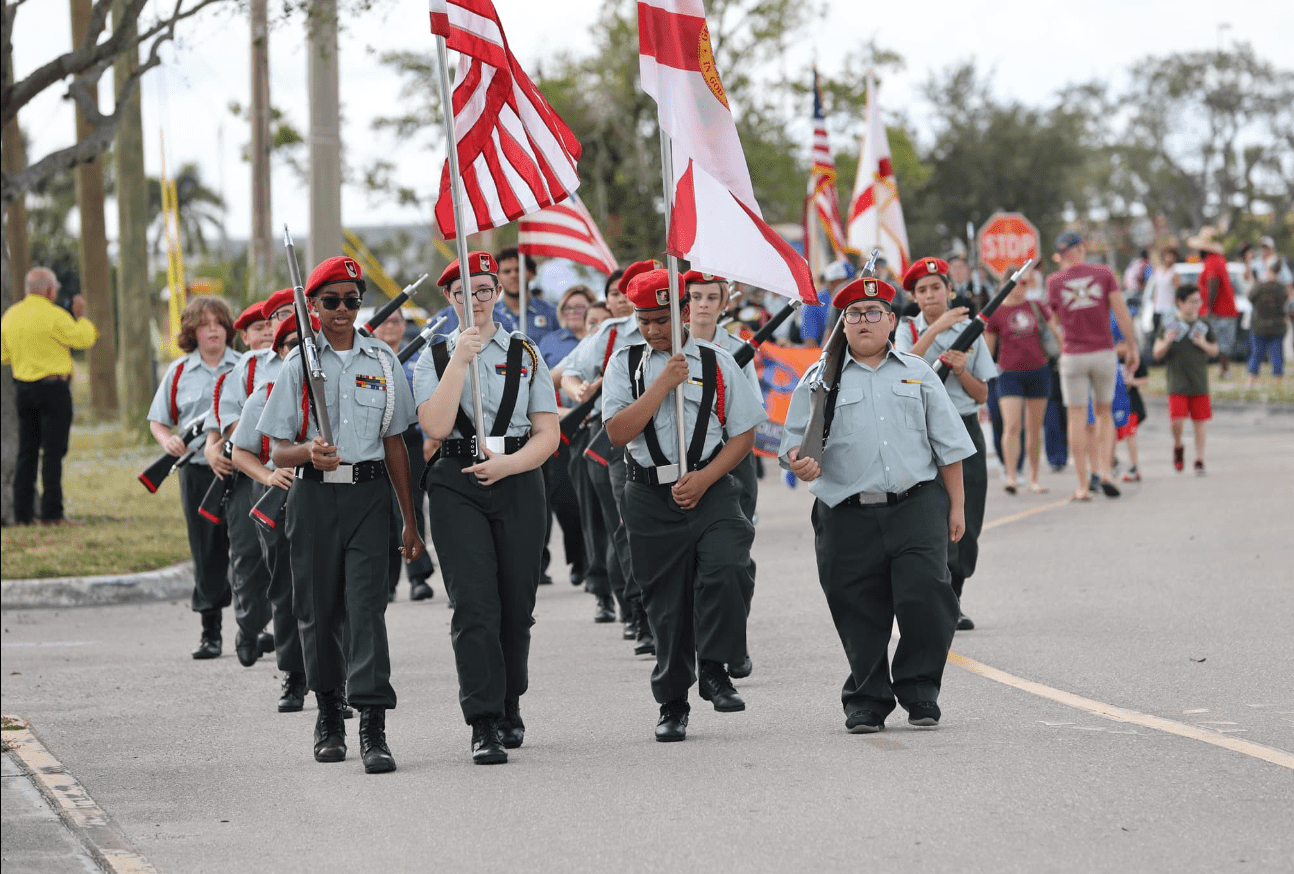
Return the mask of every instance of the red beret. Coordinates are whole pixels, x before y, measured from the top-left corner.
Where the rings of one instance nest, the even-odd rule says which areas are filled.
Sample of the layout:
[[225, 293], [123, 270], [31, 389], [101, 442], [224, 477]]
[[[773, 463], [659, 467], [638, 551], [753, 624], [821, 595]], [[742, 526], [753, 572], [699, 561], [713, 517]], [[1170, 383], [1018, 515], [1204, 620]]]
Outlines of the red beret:
[[[288, 335], [297, 332], [297, 321], [295, 313], [279, 323], [275, 333], [272, 348], [276, 350], [280, 348]], [[312, 314], [310, 319], [312, 329], [317, 332], [321, 329], [321, 324], [318, 317]]]
[[262, 304], [261, 310], [262, 318], [269, 319], [273, 313], [285, 306], [292, 305], [294, 301], [294, 290], [291, 288], [284, 288], [276, 292]]
[[669, 306], [669, 271], [665, 269], [656, 269], [638, 273], [630, 285], [626, 296], [638, 310], [650, 310]]
[[644, 260], [632, 264], [626, 268], [617, 283], [617, 288], [622, 295], [628, 296], [632, 281], [641, 274], [647, 271], [662, 269], [663, 265], [654, 260]]
[[[497, 262], [492, 254], [482, 251], [477, 251], [468, 254], [468, 262], [471, 266], [470, 275], [492, 275], [497, 277], [499, 270]], [[446, 268], [437, 281], [438, 287], [447, 288], [460, 277], [459, 261], [456, 259]]]
[[262, 314], [263, 302], [257, 302], [247, 307], [240, 315], [234, 323], [234, 328], [239, 331], [246, 330], [254, 322], [266, 320], [266, 316]]
[[885, 281], [872, 277], [864, 277], [855, 280], [841, 288], [832, 300], [832, 306], [842, 310], [854, 302], [869, 300], [878, 300], [891, 305], [896, 293], [896, 289]]
[[701, 272], [694, 270], [690, 270], [682, 276], [681, 281], [684, 288], [695, 283], [707, 284], [710, 283], [726, 283], [725, 279], [716, 275]]
[[362, 294], [365, 290], [362, 270], [359, 264], [353, 259], [343, 256], [334, 256], [323, 261], [312, 272], [305, 285], [305, 295], [311, 296], [318, 292], [320, 288], [328, 284], [340, 282], [355, 282]]
[[942, 259], [931, 257], [925, 257], [913, 261], [904, 275], [902, 281], [903, 288], [908, 291], [913, 291], [918, 280], [931, 275], [941, 275], [947, 284], [950, 268], [948, 262]]

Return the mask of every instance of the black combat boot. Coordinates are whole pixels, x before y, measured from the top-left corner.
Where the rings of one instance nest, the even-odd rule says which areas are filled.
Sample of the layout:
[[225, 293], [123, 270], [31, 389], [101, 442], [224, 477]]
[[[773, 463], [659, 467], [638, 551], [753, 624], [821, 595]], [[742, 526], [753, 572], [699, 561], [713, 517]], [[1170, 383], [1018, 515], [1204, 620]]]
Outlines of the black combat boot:
[[254, 665], [260, 656], [260, 647], [258, 637], [254, 635], [247, 635], [240, 628], [236, 634], [235, 645], [235, 653], [241, 665], [245, 667], [250, 667]]
[[359, 733], [362, 759], [366, 773], [385, 773], [396, 769], [396, 764], [387, 744], [385, 736], [385, 708], [377, 707], [360, 707]]
[[498, 718], [493, 716], [482, 716], [472, 722], [472, 758], [474, 763], [485, 765], [507, 763], [508, 756], [499, 733]]
[[192, 658], [197, 659], [212, 659], [217, 658], [221, 655], [222, 647], [221, 627], [222, 623], [222, 612], [220, 608], [206, 610], [201, 612], [202, 634], [198, 647], [192, 651]]
[[698, 684], [701, 697], [713, 704], [715, 710], [721, 712], [737, 712], [745, 709], [745, 703], [735, 690], [722, 663], [713, 661], [700, 661]]
[[501, 743], [505, 749], [513, 749], [518, 748], [523, 744], [525, 733], [525, 726], [521, 716], [518, 699], [507, 699], [505, 703], [505, 717], [498, 723]]
[[659, 742], [677, 742], [685, 740], [690, 707], [685, 698], [665, 703], [660, 708], [660, 715], [655, 731], [655, 739]]
[[318, 712], [315, 729], [314, 758], [320, 762], [339, 762], [344, 760], [346, 755], [345, 730], [341, 712], [341, 697], [337, 689], [326, 692], [316, 692]]
[[306, 690], [306, 678], [304, 672], [298, 671], [286, 671], [282, 683], [282, 693], [278, 705], [278, 712], [284, 713], [291, 712], [299, 712], [303, 710]]

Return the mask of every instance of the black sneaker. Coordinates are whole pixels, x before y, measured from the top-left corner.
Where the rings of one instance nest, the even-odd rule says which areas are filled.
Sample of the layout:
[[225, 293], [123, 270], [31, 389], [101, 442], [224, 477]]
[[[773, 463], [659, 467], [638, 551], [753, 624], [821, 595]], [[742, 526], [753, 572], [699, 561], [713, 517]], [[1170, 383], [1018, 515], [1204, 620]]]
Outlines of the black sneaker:
[[907, 707], [909, 724], [918, 727], [936, 727], [941, 717], [941, 710], [935, 702], [917, 702]]
[[849, 712], [846, 722], [846, 728], [849, 733], [860, 734], [876, 733], [884, 729], [884, 717], [874, 711], [861, 709]]

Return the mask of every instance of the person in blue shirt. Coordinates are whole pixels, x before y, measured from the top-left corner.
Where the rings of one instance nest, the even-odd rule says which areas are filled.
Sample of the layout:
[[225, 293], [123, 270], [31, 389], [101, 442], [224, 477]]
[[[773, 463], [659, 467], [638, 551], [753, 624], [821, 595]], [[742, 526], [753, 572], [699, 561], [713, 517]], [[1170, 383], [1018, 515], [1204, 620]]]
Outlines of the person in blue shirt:
[[837, 291], [855, 277], [854, 265], [845, 260], [839, 260], [827, 265], [822, 274], [822, 279], [827, 285], [818, 295], [823, 306], [811, 307], [804, 307], [800, 310], [801, 326], [801, 339], [805, 344], [821, 346], [824, 341], [829, 325], [829, 316], [832, 310], [831, 301]]
[[[535, 344], [540, 343], [547, 335], [559, 329], [558, 313], [555, 307], [535, 294], [528, 295], [526, 317], [522, 319], [520, 311], [520, 256], [516, 247], [508, 247], [498, 252], [495, 259], [498, 265], [501, 293], [493, 311], [493, 318], [505, 332], [521, 331]], [[527, 287], [536, 274], [536, 263], [526, 255]]]

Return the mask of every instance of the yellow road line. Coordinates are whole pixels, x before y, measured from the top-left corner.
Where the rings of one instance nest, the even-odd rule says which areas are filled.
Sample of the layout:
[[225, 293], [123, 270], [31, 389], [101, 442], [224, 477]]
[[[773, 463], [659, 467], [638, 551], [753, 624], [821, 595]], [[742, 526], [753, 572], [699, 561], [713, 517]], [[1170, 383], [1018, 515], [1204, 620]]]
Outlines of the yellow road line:
[[948, 660], [959, 667], [985, 678], [1077, 709], [1123, 722], [1203, 742], [1265, 761], [1294, 771], [1294, 754], [1255, 743], [1217, 734], [1195, 726], [1110, 705], [1056, 689], [1006, 673], [953, 651], [949, 653]]
[[984, 524], [981, 531], [985, 531], [1054, 509], [1065, 506], [1070, 503], [1070, 497], [1061, 500], [1031, 508], [1015, 514], [993, 520]]
[[156, 869], [130, 842], [82, 786], [33, 734], [25, 721], [19, 717], [6, 715], [5, 722], [23, 725], [22, 729], [4, 732], [4, 739], [36, 787], [103, 869], [113, 874], [157, 874]]

